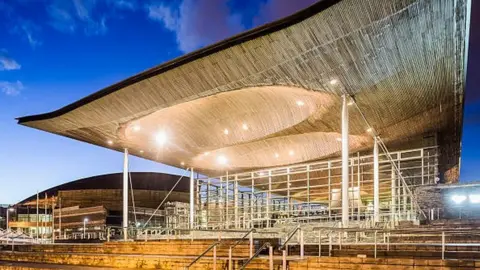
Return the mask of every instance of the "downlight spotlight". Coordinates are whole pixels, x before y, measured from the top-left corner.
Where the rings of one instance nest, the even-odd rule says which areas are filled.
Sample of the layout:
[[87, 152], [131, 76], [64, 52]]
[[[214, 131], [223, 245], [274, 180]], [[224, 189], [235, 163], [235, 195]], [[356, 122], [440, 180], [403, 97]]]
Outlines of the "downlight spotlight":
[[465, 195], [454, 195], [450, 198], [457, 204], [460, 204], [464, 202], [467, 198]]

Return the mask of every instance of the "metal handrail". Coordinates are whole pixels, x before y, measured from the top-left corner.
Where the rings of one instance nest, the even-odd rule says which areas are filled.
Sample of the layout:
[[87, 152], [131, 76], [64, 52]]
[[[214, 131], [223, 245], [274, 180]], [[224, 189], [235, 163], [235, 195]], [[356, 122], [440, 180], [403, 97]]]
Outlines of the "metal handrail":
[[246, 261], [240, 268], [240, 270], [246, 269], [244, 268], [255, 258], [260, 254], [260, 252], [271, 246], [270, 242], [266, 242], [257, 250], [255, 254]]
[[302, 228], [298, 225], [289, 235], [283, 244], [277, 249], [282, 250], [286, 247], [286, 246], [288, 242], [292, 239], [296, 232]]
[[188, 269], [199, 260], [204, 256], [212, 249], [214, 248], [222, 242], [220, 241], [218, 241], [214, 243], [209, 247], [201, 254], [196, 258], [187, 266], [186, 265], [185, 269]]
[[231, 244], [230, 249], [233, 249], [234, 248], [247, 238], [250, 234], [251, 233], [253, 233], [257, 231], [255, 230], [257, 229], [253, 228], [251, 229], [241, 238], [232, 245]]

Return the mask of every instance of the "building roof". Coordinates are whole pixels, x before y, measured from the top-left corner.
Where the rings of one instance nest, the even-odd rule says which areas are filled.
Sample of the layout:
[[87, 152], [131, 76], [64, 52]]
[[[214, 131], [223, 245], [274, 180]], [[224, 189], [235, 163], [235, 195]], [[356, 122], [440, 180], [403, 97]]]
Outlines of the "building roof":
[[[324, 0], [291, 16], [241, 34], [173, 60], [134, 76], [51, 113], [19, 118], [20, 124], [119, 151], [128, 148], [133, 155], [175, 166], [193, 167], [206, 174], [222, 174], [225, 170], [242, 171], [322, 159], [340, 153], [341, 96], [345, 94], [353, 98], [360, 109], [350, 109], [350, 134], [349, 142], [351, 151], [361, 151], [372, 147], [372, 137], [367, 130], [365, 118], [386, 143], [406, 143], [429, 132], [440, 133], [453, 141], [449, 155], [458, 164], [461, 135], [465, 65], [465, 49], [467, 3], [463, 0], [430, 1], [426, 0], [374, 0], [366, 1], [344, 0]], [[215, 161], [221, 156], [225, 157], [228, 165], [221, 166]], [[159, 136], [167, 141], [162, 147], [158, 143]]]
[[[82, 190], [119, 189], [119, 190], [123, 189], [123, 173], [112, 173], [114, 174], [109, 174], [94, 176], [73, 181], [53, 187], [43, 191], [39, 192], [41, 198], [44, 198], [46, 193], [48, 197], [57, 196], [59, 191]], [[131, 172], [132, 186], [133, 190], [170, 191], [181, 176], [162, 173], [148, 172]], [[185, 192], [189, 191], [189, 177], [183, 177], [179, 184], [175, 187], [175, 191]], [[21, 204], [31, 201], [36, 200], [36, 194], [35, 194], [18, 203]]]

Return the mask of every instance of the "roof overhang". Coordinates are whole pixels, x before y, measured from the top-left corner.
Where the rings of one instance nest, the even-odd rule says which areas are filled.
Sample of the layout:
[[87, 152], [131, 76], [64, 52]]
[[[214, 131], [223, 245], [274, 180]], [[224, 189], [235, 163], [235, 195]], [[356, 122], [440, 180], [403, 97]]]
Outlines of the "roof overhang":
[[[321, 159], [339, 154], [340, 149], [341, 96], [345, 94], [352, 97], [372, 127], [388, 143], [405, 144], [428, 133], [440, 133], [454, 141], [453, 158], [459, 160], [463, 102], [467, 2], [463, 0], [436, 1], [418, 0], [397, 0], [343, 1], [325, 0], [282, 20], [271, 23], [178, 58], [122, 81], [54, 112], [19, 118], [20, 124], [119, 151], [127, 148], [133, 155], [175, 166], [194, 167], [198, 171], [209, 174], [221, 174], [224, 170], [238, 171], [289, 164]], [[373, 143], [362, 115], [355, 109], [350, 109], [350, 151], [359, 151], [370, 148]], [[220, 165], [216, 161], [221, 155], [229, 160], [227, 165]], [[159, 145], [157, 141], [159, 135], [168, 137], [164, 145]]]

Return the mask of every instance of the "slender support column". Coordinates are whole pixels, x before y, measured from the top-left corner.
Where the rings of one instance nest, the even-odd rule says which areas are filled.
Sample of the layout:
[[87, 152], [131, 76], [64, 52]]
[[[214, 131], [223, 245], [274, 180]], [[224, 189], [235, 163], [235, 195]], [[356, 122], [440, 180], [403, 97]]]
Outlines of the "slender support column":
[[270, 169], [268, 172], [268, 189], [266, 207], [267, 224], [267, 228], [270, 227], [270, 223], [271, 217], [270, 212], [271, 214], [271, 200], [272, 194], [271, 196], [272, 184], [272, 174]]
[[349, 136], [348, 113], [347, 96], [343, 94], [342, 111], [342, 223], [344, 227], [348, 227], [349, 215], [349, 200], [348, 196], [349, 176]]
[[36, 238], [38, 242], [39, 234], [39, 194], [37, 190], [37, 194], [36, 209]]
[[229, 175], [227, 170], [226, 175], [226, 180], [225, 197], [225, 208], [226, 210], [225, 217], [227, 229], [230, 228], [230, 220], [229, 205], [230, 201], [229, 196], [230, 187], [229, 180]]
[[129, 179], [128, 168], [129, 163], [128, 160], [128, 149], [124, 148], [124, 157], [123, 178], [123, 225], [122, 223], [124, 238], [125, 242], [128, 238], [128, 177]]
[[254, 224], [253, 222], [254, 218], [254, 213], [253, 215], [254, 208], [253, 204], [254, 196], [254, 173], [251, 173], [251, 186], [250, 203], [250, 222], [251, 226], [249, 227], [253, 228]]
[[290, 168], [287, 168], [287, 210], [287, 217], [290, 218], [291, 212], [291, 206], [290, 189], [291, 184], [290, 181]]
[[191, 168], [190, 173], [190, 213], [189, 217], [190, 217], [189, 221], [190, 229], [194, 229], [195, 211], [195, 205], [194, 196], [195, 192], [194, 187], [194, 172], [193, 168]]
[[307, 219], [308, 217], [307, 221], [309, 224], [310, 220], [311, 205], [310, 190], [310, 165], [307, 165], [307, 200], [308, 206]]
[[374, 140], [373, 156], [374, 162], [373, 167], [374, 173], [373, 171], [374, 177], [374, 220], [375, 222], [379, 222], [380, 218], [379, 214], [379, 206], [380, 202], [379, 197], [379, 155], [377, 138], [375, 135]]
[[206, 222], [207, 228], [209, 227], [210, 223], [210, 207], [211, 201], [210, 197], [211, 195], [210, 191], [211, 187], [211, 180], [209, 177], [207, 181], [206, 199]]
[[421, 184], [423, 185], [425, 184], [425, 180], [424, 180], [425, 178], [424, 165], [425, 167], [424, 162], [424, 149], [421, 149]]
[[391, 174], [391, 206], [392, 220], [396, 219], [395, 218], [396, 206], [396, 176], [394, 167], [392, 165]]
[[361, 153], [357, 152], [357, 189], [358, 193], [357, 195], [358, 197], [356, 201], [357, 207], [357, 220], [360, 221], [361, 205], [362, 205], [361, 196], [361, 191], [360, 187], [361, 179], [361, 175], [360, 158], [360, 154]]
[[239, 206], [238, 181], [238, 175], [235, 175], [234, 188], [234, 208], [235, 228], [238, 229], [239, 227]]
[[330, 222], [331, 214], [331, 202], [332, 198], [331, 193], [332, 195], [331, 186], [331, 161], [328, 161], [328, 214], [329, 220]]

